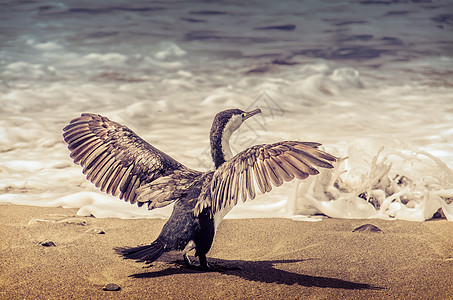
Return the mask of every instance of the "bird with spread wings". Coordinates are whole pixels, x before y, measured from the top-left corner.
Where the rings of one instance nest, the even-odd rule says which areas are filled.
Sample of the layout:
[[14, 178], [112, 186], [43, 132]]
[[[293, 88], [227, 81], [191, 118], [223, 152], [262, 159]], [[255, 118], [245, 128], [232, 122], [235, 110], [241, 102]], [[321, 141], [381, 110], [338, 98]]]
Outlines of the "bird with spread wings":
[[302, 179], [320, 173], [315, 167], [330, 168], [337, 158], [317, 148], [322, 144], [310, 142], [286, 141], [269, 144], [255, 145], [233, 156], [229, 147], [230, 134], [238, 129], [245, 120], [262, 111], [257, 109], [248, 113], [235, 108], [217, 113], [211, 128], [211, 152], [215, 167], [212, 171], [202, 172], [190, 169], [142, 139], [127, 127], [99, 115], [86, 113], [72, 120], [64, 129], [64, 137], [75, 163], [82, 166], [87, 179], [102, 191], [139, 206], [147, 204], [149, 210], [175, 203], [172, 215], [165, 225], [159, 237], [150, 245], [131, 248], [120, 248], [116, 250], [124, 257], [141, 261], [152, 262], [165, 252], [173, 250], [183, 251], [186, 262], [192, 266], [186, 253], [195, 248], [202, 268], [207, 268], [206, 255], [210, 248], [217, 226], [228, 211], [241, 200], [254, 199], [256, 195], [256, 187], [263, 193], [270, 192], [273, 186], [277, 187], [295, 178]]

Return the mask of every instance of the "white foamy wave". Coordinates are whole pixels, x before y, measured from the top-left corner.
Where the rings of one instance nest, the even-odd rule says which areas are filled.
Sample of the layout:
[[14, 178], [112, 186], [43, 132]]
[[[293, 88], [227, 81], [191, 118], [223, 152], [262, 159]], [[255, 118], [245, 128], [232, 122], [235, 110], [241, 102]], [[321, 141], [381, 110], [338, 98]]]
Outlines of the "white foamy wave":
[[186, 52], [177, 45], [174, 43], [169, 42], [165, 43], [161, 43], [161, 50], [154, 55], [156, 59], [163, 60], [167, 60], [177, 58], [179, 58], [187, 54], [186, 53]]
[[51, 51], [63, 49], [61, 48], [63, 47], [55, 42], [47, 41], [49, 42], [40, 43], [36, 43], [35, 45], [34, 41], [29, 41], [29, 45], [30, 44], [34, 45], [35, 48], [42, 50]]
[[30, 62], [17, 61], [19, 62], [14, 62], [7, 65], [3, 70], [2, 75], [9, 78], [22, 79], [42, 79], [48, 77], [54, 77], [56, 74], [56, 70], [51, 66], [47, 66], [40, 64], [28, 63]]
[[355, 141], [349, 145], [346, 157], [340, 160], [333, 172], [324, 171], [318, 176], [312, 177], [305, 181], [298, 182], [295, 193], [288, 203], [288, 212], [296, 214], [323, 214], [331, 217], [340, 218], [367, 219], [372, 218], [399, 219], [413, 221], [424, 221], [432, 218], [435, 213], [440, 212], [449, 220], [453, 220], [453, 189], [443, 189], [453, 186], [453, 171], [439, 159], [425, 151], [392, 149], [392, 145], [388, 145], [379, 147], [373, 140], [363, 139]]

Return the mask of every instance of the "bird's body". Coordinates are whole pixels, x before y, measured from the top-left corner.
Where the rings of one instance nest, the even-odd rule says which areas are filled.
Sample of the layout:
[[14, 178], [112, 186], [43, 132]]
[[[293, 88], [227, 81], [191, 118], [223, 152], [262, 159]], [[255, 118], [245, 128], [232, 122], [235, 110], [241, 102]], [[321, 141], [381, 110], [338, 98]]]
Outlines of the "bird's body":
[[318, 173], [314, 166], [333, 168], [329, 161], [335, 161], [335, 157], [318, 149], [319, 143], [289, 141], [252, 146], [233, 157], [229, 144], [230, 135], [248, 118], [262, 111], [258, 109], [251, 112], [232, 109], [218, 113], [214, 119], [210, 134], [211, 152], [215, 168], [207, 172], [201, 172], [189, 169], [169, 156], [147, 143], [126, 127], [95, 114], [83, 114], [64, 128], [64, 137], [75, 163], [84, 167], [83, 172], [101, 190], [114, 195], [120, 194], [120, 198], [140, 206], [146, 203], [151, 210], [175, 202], [172, 213], [156, 240], [149, 245], [127, 248], [118, 248], [117, 252], [126, 258], [149, 262], [155, 261], [165, 252], [176, 250], [183, 251], [185, 261], [190, 264], [187, 254], [190, 250], [196, 249], [195, 256], [199, 257], [201, 267], [208, 268], [206, 256], [212, 244], [216, 230], [222, 219], [237, 203], [239, 199], [255, 198], [255, 183], [262, 192], [269, 192], [273, 187], [295, 178], [302, 179]]

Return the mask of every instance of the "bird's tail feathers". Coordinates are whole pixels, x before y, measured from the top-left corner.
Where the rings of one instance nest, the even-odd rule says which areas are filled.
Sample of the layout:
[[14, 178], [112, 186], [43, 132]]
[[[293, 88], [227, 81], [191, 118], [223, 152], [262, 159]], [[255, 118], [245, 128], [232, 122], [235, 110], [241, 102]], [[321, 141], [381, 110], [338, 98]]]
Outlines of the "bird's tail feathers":
[[156, 239], [154, 242], [149, 245], [135, 247], [117, 248], [114, 249], [117, 254], [121, 255], [125, 259], [131, 259], [135, 260], [139, 262], [145, 262], [150, 263], [158, 259], [165, 251], [165, 245], [160, 239]]

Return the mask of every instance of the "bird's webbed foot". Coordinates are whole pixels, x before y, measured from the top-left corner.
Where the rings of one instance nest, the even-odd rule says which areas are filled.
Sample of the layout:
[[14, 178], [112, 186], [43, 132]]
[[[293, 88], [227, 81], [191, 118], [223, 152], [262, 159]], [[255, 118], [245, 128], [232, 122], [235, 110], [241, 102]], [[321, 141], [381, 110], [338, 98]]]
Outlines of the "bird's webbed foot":
[[194, 265], [190, 259], [188, 255], [188, 253], [184, 253], [183, 256], [185, 264], [187, 267], [194, 266]]
[[209, 266], [207, 263], [206, 257], [207, 256], [203, 255], [204, 257], [203, 259], [201, 255], [200, 258], [200, 264], [198, 265], [194, 264], [190, 259], [187, 253], [184, 253], [183, 258], [184, 258], [185, 266], [187, 268], [199, 271], [211, 271]]
[[185, 265], [187, 268], [199, 271], [208, 272], [223, 272], [231, 270], [241, 270], [241, 268], [239, 267], [230, 267], [224, 266], [217, 264], [208, 264], [207, 261], [206, 255], [199, 255], [199, 260], [200, 264], [196, 265], [192, 263], [187, 254], [186, 252], [184, 255], [184, 259]]

